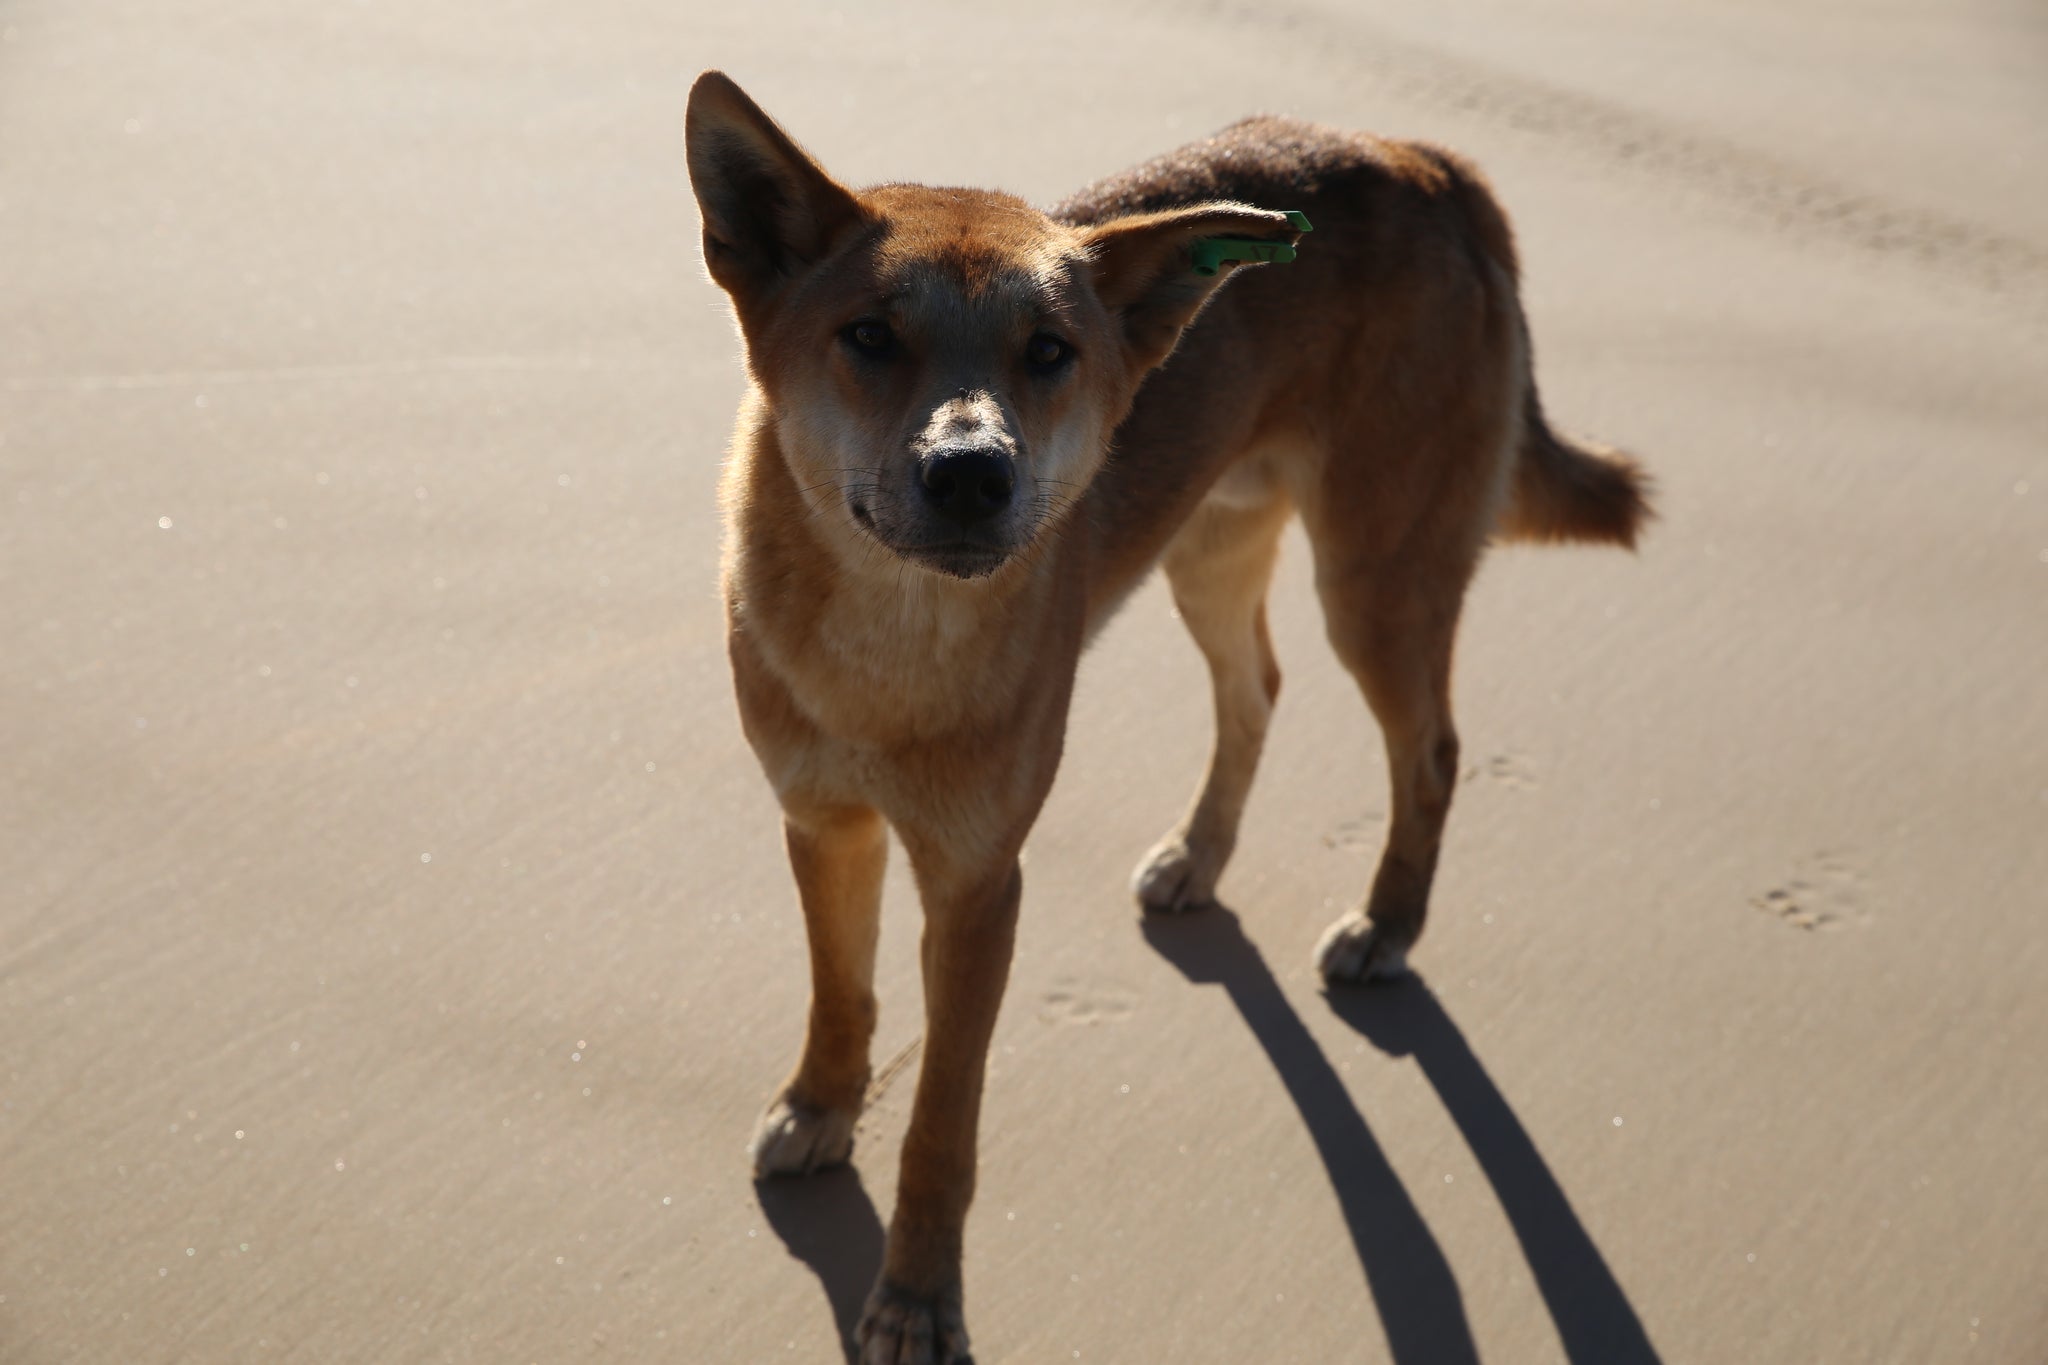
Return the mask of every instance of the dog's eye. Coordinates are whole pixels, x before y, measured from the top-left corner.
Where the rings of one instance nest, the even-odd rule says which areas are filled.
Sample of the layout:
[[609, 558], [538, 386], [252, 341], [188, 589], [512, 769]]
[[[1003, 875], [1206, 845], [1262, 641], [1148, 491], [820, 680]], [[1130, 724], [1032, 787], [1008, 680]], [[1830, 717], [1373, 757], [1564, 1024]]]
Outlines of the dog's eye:
[[842, 335], [850, 344], [864, 351], [878, 354], [888, 352], [894, 344], [893, 332], [886, 323], [876, 319], [861, 319], [848, 326]]
[[1049, 371], [1061, 366], [1072, 354], [1072, 348], [1059, 338], [1045, 333], [1039, 333], [1032, 337], [1026, 347], [1026, 359], [1036, 370]]

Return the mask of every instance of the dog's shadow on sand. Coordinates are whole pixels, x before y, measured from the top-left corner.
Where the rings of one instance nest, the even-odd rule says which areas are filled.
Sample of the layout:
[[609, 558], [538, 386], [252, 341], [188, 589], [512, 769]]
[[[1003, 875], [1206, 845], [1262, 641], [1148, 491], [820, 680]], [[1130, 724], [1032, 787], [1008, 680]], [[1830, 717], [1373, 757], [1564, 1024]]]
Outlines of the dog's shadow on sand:
[[818, 1278], [831, 1307], [847, 1363], [858, 1360], [852, 1336], [868, 1294], [880, 1272], [886, 1231], [855, 1167], [842, 1166], [800, 1179], [773, 1177], [756, 1182], [756, 1195], [765, 1217], [792, 1256], [806, 1264]]
[[[1184, 916], [1146, 915], [1142, 928], [1147, 942], [1195, 984], [1221, 985], [1258, 1040], [1302, 1117], [1326, 1168], [1397, 1365], [1475, 1365], [1479, 1359], [1455, 1277], [1439, 1244], [1388, 1161], [1342, 1081], [1231, 911], [1216, 907]], [[1658, 1365], [1659, 1358], [1632, 1306], [1527, 1132], [1449, 1015], [1421, 978], [1411, 975], [1396, 983], [1334, 990], [1327, 997], [1333, 1013], [1389, 1057], [1415, 1059], [1466, 1141], [1501, 1201], [1572, 1365]], [[851, 1335], [883, 1259], [884, 1227], [855, 1167], [842, 1167], [799, 1180], [776, 1178], [756, 1184], [760, 1208], [786, 1248], [818, 1277], [832, 1310], [847, 1361], [856, 1360]]]
[[[1479, 1360], [1458, 1286], [1442, 1251], [1328, 1059], [1290, 1004], [1257, 947], [1244, 936], [1236, 914], [1220, 906], [1185, 915], [1146, 915], [1142, 925], [1147, 942], [1194, 983], [1221, 985], [1266, 1053], [1307, 1126], [1328, 1174], [1385, 1330], [1392, 1358], [1402, 1365], [1451, 1365]], [[1659, 1359], [1638, 1316], [1518, 1118], [1429, 987], [1413, 974], [1396, 983], [1334, 989], [1326, 996], [1334, 1014], [1388, 1056], [1415, 1059], [1478, 1160], [1507, 1214], [1572, 1365], [1656, 1365]]]

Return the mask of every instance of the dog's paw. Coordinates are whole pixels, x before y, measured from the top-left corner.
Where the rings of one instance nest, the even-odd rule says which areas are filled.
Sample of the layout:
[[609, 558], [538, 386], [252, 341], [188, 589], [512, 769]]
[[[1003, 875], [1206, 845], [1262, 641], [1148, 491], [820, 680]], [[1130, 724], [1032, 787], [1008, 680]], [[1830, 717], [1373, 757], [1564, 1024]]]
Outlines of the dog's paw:
[[1406, 970], [1407, 943], [1396, 943], [1382, 930], [1360, 915], [1353, 914], [1339, 920], [1325, 931], [1315, 950], [1315, 965], [1326, 981], [1336, 983], [1399, 978]]
[[802, 1103], [785, 1094], [777, 1098], [763, 1114], [749, 1147], [757, 1178], [786, 1174], [801, 1175], [846, 1162], [851, 1157], [856, 1114], [845, 1110], [821, 1108]]
[[1200, 909], [1214, 904], [1215, 885], [1220, 872], [1220, 860], [1192, 845], [1178, 833], [1165, 838], [1146, 855], [1132, 876], [1132, 891], [1146, 912], [1174, 913]]
[[860, 1365], [972, 1365], [958, 1290], [935, 1297], [914, 1294], [883, 1281], [875, 1287], [855, 1333]]

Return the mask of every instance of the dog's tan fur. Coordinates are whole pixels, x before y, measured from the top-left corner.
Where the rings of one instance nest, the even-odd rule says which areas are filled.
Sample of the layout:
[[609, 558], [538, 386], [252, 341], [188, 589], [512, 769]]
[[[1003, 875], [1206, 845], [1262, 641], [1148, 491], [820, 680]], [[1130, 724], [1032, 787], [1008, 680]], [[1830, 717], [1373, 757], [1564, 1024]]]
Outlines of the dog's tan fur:
[[[1363, 907], [1332, 925], [1316, 956], [1333, 981], [1396, 973], [1421, 929], [1457, 761], [1448, 695], [1453, 637], [1465, 588], [1490, 536], [1632, 542], [1647, 512], [1643, 479], [1627, 458], [1568, 444], [1549, 431], [1536, 400], [1509, 226], [1474, 170], [1439, 149], [1259, 118], [1088, 190], [1046, 215], [999, 193], [892, 185], [855, 193], [833, 182], [724, 76], [707, 72], [692, 91], [687, 142], [710, 276], [731, 295], [751, 373], [726, 482], [728, 639], [743, 724], [780, 801], [813, 958], [810, 1022], [796, 1069], [764, 1116], [753, 1149], [763, 1176], [844, 1161], [867, 1082], [876, 1008], [871, 985], [888, 827], [902, 839], [924, 903], [925, 1046], [882, 1274], [858, 1333], [864, 1361], [964, 1360], [959, 1272], [986, 1052], [1007, 975], [1021, 888], [1017, 855], [1056, 774], [1078, 654], [1132, 587], [1158, 564], [1212, 672], [1218, 735], [1205, 782], [1188, 814], [1139, 867], [1135, 891], [1151, 911], [1207, 905], [1232, 848], [1279, 684], [1263, 603], [1280, 533], [1292, 514], [1306, 524], [1331, 645], [1356, 678], [1385, 735], [1393, 790], [1387, 847]], [[917, 489], [928, 462], [965, 443], [1015, 473], [1015, 492], [988, 523], [958, 532]], [[1191, 243], [1213, 235], [1298, 240], [1279, 209], [1304, 209], [1316, 228], [1297, 261], [1224, 289], [1190, 270]], [[1050, 368], [1040, 358], [1049, 335], [1070, 349]]]

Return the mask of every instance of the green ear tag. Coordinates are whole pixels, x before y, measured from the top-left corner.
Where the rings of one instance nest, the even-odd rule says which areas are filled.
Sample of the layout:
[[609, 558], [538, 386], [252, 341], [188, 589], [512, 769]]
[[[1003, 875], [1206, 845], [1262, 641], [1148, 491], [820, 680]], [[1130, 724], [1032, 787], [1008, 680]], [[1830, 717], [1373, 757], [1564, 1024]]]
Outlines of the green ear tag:
[[[1231, 237], [1200, 238], [1192, 246], [1193, 271], [1198, 275], [1215, 276], [1221, 265], [1230, 262], [1285, 263], [1294, 261], [1298, 253], [1290, 243]], [[1301, 211], [1287, 211], [1285, 216], [1298, 231], [1305, 233], [1313, 230], [1308, 218]]]

